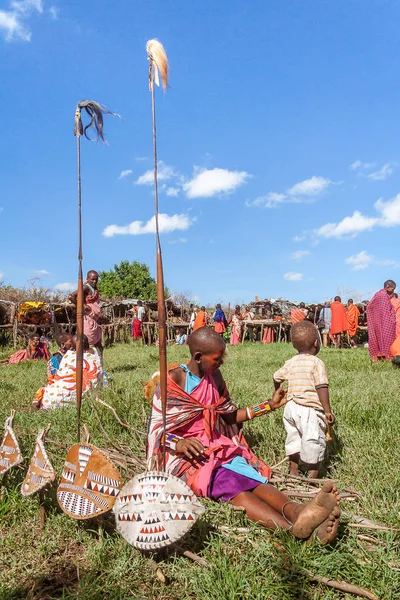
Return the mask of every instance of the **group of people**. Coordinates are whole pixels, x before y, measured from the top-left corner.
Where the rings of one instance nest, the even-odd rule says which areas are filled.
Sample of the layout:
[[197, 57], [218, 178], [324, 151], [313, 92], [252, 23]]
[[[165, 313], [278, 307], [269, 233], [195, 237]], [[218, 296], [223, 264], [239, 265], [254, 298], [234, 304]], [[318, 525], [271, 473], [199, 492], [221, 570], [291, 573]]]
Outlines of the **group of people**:
[[[324, 336], [330, 336], [338, 348], [346, 332], [352, 341], [358, 330], [358, 309], [350, 299], [344, 307], [339, 296], [324, 306], [317, 324], [311, 321], [304, 302], [291, 311], [291, 342], [297, 353], [272, 375], [275, 391], [271, 399], [246, 408], [237, 408], [232, 400], [220, 370], [227, 350], [223, 335], [231, 324], [230, 343], [237, 344], [241, 339], [243, 318], [239, 305], [228, 322], [220, 304], [212, 316], [214, 327], [207, 327], [209, 318], [204, 306], [198, 311], [192, 310], [189, 338], [184, 330], [179, 331], [176, 344], [189, 346], [190, 359], [188, 363], [170, 367], [167, 380], [166, 431], [163, 422], [159, 387], [155, 390], [148, 429], [147, 456], [149, 467], [162, 469], [166, 459], [166, 470], [185, 481], [197, 495], [242, 507], [250, 519], [267, 528], [281, 527], [301, 539], [307, 539], [314, 535], [324, 544], [330, 543], [337, 535], [340, 515], [338, 489], [328, 480], [313, 500], [303, 504], [289, 499], [271, 484], [271, 469], [253, 454], [243, 434], [243, 424], [283, 407], [283, 421], [286, 433], [285, 449], [291, 474], [297, 476], [301, 471], [311, 478], [319, 478], [325, 455], [328, 430], [335, 420], [330, 403], [328, 376], [325, 364], [317, 356]], [[48, 410], [76, 402], [76, 337], [66, 333], [57, 337], [58, 351], [51, 356], [45, 342], [36, 333], [31, 337], [27, 348], [14, 354], [7, 362], [14, 363], [29, 360], [48, 360], [48, 381], [36, 394], [34, 407]], [[390, 358], [397, 343], [400, 356], [400, 301], [395, 293], [396, 284], [389, 279], [367, 306], [370, 353], [373, 360]], [[90, 270], [84, 287], [85, 317], [83, 392], [99, 385], [103, 377], [101, 329], [98, 323], [99, 303], [96, 272]], [[138, 304], [134, 320], [142, 321], [144, 314], [142, 303]], [[138, 333], [140, 326], [134, 324], [132, 329]], [[77, 297], [76, 292], [70, 296], [74, 303]], [[272, 306], [268, 309], [272, 318]]]
[[[226, 346], [222, 336], [210, 327], [197, 328], [188, 338], [190, 357], [189, 363], [170, 368], [167, 380], [166, 430], [163, 425], [160, 389], [156, 388], [153, 398], [148, 430], [147, 451], [148, 468], [164, 469], [185, 481], [198, 496], [207, 497], [218, 502], [227, 502], [244, 509], [248, 518], [267, 528], [283, 528], [298, 538], [307, 539], [314, 535], [324, 544], [330, 543], [337, 534], [340, 515], [338, 489], [328, 480], [314, 499], [305, 504], [292, 501], [271, 484], [271, 469], [261, 460], [254, 455], [243, 434], [243, 424], [285, 406], [284, 421], [287, 433], [286, 452], [289, 458], [291, 473], [298, 474], [300, 468], [317, 478], [325, 453], [325, 435], [327, 423], [333, 423], [334, 419], [329, 402], [328, 379], [324, 363], [316, 357], [320, 347], [317, 327], [307, 320], [293, 325], [292, 343], [299, 353], [272, 376], [276, 389], [271, 399], [251, 407], [239, 408], [233, 403], [220, 370], [223, 363]], [[286, 379], [289, 383], [288, 391], [284, 391], [282, 384]]]
[[[38, 333], [34, 333], [29, 338], [27, 347], [14, 353], [7, 359], [1, 361], [1, 363], [16, 364], [28, 361], [46, 360], [48, 364], [47, 373], [47, 383], [37, 391], [32, 405], [38, 409], [49, 410], [76, 402], [76, 368], [77, 358], [76, 349], [77, 337], [67, 333], [61, 333], [56, 340], [59, 349], [52, 355], [49, 349], [47, 340]], [[87, 278], [83, 286], [84, 306], [83, 369], [83, 394], [102, 383], [104, 378], [103, 363], [102, 331], [99, 321], [101, 314], [98, 288], [98, 273], [92, 270], [87, 273]], [[78, 292], [74, 291], [69, 297], [71, 302], [76, 305]]]
[[190, 311], [189, 334], [203, 327], [214, 324], [214, 329], [219, 335], [223, 336], [226, 332], [229, 326], [231, 326], [230, 341], [230, 345], [236, 345], [241, 342], [243, 330], [243, 320], [254, 318], [248, 306], [243, 314], [240, 305], [236, 305], [233, 313], [228, 321], [222, 308], [221, 304], [217, 304], [214, 312], [211, 316], [207, 311], [204, 305], [198, 310], [191, 304]]

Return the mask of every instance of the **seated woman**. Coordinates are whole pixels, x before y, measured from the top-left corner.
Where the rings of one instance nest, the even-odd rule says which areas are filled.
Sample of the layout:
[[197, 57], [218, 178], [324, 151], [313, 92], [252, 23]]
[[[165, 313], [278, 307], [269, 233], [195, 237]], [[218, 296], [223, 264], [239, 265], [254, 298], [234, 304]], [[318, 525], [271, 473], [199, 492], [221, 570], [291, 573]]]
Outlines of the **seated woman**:
[[[48, 384], [44, 389], [42, 398], [34, 403], [37, 408], [48, 410], [76, 403], [76, 337], [74, 337], [72, 343], [72, 348], [66, 352], [62, 359], [60, 366], [54, 376], [53, 382]], [[83, 374], [83, 386], [82, 390], [84, 394], [91, 389], [96, 387], [102, 382], [103, 372], [101, 360], [97, 350], [90, 348], [87, 337], [84, 335]]]
[[57, 336], [56, 341], [59, 348], [57, 352], [53, 354], [48, 363], [48, 383], [51, 383], [55, 374], [59, 368], [63, 357], [67, 351], [72, 349], [73, 345], [73, 335], [68, 333], [62, 333]]
[[40, 335], [35, 333], [29, 337], [29, 342], [27, 348], [16, 352], [7, 359], [0, 361], [2, 363], [13, 364], [17, 364], [23, 362], [30, 361], [34, 361], [43, 359], [45, 360], [49, 360], [50, 354], [45, 343], [40, 342]]
[[[72, 349], [73, 345], [73, 338], [72, 334], [62, 333], [57, 336], [56, 340], [59, 347], [58, 351], [52, 355], [48, 362], [47, 375], [47, 385], [54, 383], [54, 377], [59, 368], [63, 357], [67, 351]], [[32, 404], [34, 408], [39, 408], [44, 395], [45, 387], [41, 387], [35, 394], [35, 399]]]
[[187, 343], [188, 336], [187, 336], [185, 328], [180, 328], [176, 337], [175, 345], [186, 345]]
[[242, 424], [282, 406], [285, 402], [285, 392], [279, 387], [270, 401], [245, 409], [238, 409], [231, 400], [220, 370], [226, 347], [220, 335], [209, 328], [201, 328], [189, 336], [190, 362], [170, 371], [168, 376], [166, 418], [166, 434], [164, 439], [161, 401], [158, 387], [154, 396], [148, 432], [147, 457], [149, 469], [163, 469], [164, 445], [166, 450], [166, 470], [185, 481], [197, 495], [243, 507], [248, 517], [259, 524], [271, 529], [282, 527], [301, 539], [309, 538], [314, 532], [323, 544], [329, 543], [336, 536], [339, 523], [338, 492], [330, 480], [326, 482], [314, 499], [307, 503], [298, 503], [290, 499], [269, 483], [271, 476], [271, 469], [253, 454], [243, 435]]

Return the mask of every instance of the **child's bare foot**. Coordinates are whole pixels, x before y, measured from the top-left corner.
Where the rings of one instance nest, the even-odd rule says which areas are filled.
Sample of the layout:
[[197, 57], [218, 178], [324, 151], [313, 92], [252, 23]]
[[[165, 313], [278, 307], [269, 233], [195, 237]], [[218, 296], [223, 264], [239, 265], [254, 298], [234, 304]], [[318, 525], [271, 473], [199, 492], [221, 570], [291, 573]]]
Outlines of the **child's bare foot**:
[[331, 535], [334, 528], [336, 516], [336, 511], [339, 501], [337, 488], [328, 480], [315, 497], [309, 502], [303, 506], [293, 524], [293, 534], [300, 539], [308, 539], [314, 531], [321, 526], [321, 536], [318, 531], [318, 537], [326, 539], [329, 535], [329, 541], [331, 541]]
[[319, 526], [317, 531], [317, 535], [322, 545], [327, 545], [336, 538], [337, 533], [340, 522], [340, 509], [337, 507], [335, 507], [332, 512], [326, 520]]

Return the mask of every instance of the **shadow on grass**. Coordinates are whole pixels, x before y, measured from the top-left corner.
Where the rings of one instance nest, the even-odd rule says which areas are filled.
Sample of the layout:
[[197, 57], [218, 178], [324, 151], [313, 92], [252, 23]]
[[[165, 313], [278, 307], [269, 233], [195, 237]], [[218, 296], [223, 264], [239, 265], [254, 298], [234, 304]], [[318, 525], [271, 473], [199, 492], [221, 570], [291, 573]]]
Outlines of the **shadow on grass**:
[[117, 366], [107, 370], [109, 371], [107, 372], [113, 373], [128, 372], [133, 371], [138, 369], [137, 365], [132, 365], [126, 364], [128, 365], [117, 365]]

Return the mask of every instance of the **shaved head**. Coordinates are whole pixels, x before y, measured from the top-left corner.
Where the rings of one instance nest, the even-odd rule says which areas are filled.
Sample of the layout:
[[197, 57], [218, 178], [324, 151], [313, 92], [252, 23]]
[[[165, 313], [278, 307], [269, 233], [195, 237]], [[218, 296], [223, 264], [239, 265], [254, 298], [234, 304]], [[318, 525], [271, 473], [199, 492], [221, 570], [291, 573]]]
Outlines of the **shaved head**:
[[292, 343], [295, 349], [300, 352], [305, 352], [312, 349], [315, 343], [318, 339], [318, 334], [317, 329], [314, 324], [309, 321], [303, 321], [295, 323], [292, 327], [291, 332]]
[[388, 288], [388, 287], [396, 289], [395, 288], [397, 287], [396, 284], [393, 280], [386, 280], [384, 284], [384, 288]]
[[221, 336], [212, 329], [208, 327], [201, 327], [191, 334], [188, 339], [188, 343], [192, 358], [196, 353], [200, 353], [204, 355], [211, 354], [217, 352], [225, 351], [226, 346]]

